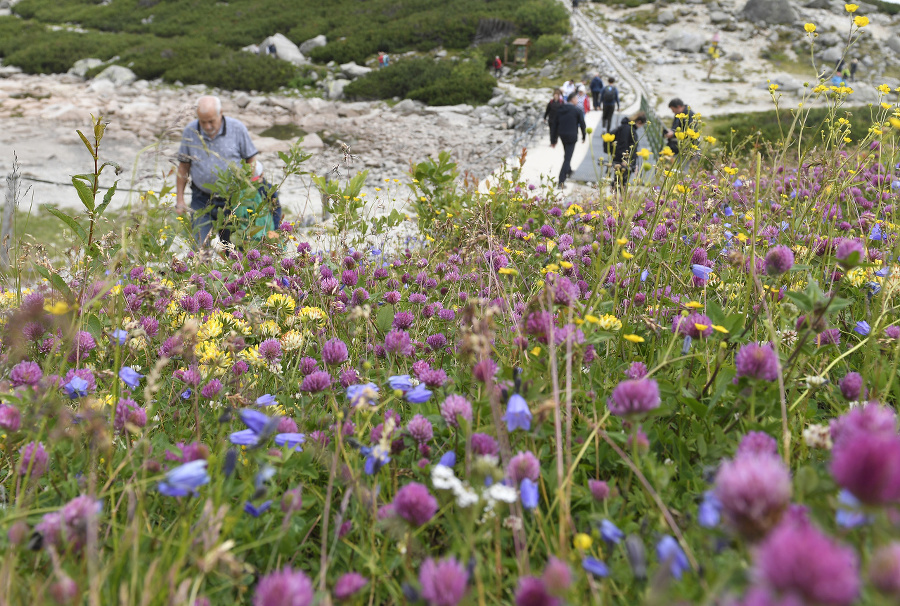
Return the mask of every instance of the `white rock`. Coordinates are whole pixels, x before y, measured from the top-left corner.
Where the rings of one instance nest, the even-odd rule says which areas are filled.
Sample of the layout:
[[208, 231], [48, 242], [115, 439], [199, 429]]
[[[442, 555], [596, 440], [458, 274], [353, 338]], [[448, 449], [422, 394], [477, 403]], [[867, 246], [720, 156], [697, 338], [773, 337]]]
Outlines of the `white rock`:
[[116, 94], [116, 86], [110, 80], [104, 79], [94, 79], [89, 86], [90, 91], [95, 93], [102, 97], [108, 97]]
[[341, 71], [351, 79], [355, 79], [363, 76], [371, 72], [373, 70], [367, 67], [358, 65], [354, 62], [342, 64], [340, 66]]
[[897, 53], [900, 53], [900, 35], [892, 35], [886, 42], [887, 46]]
[[242, 92], [237, 94], [234, 98], [234, 102], [236, 106], [242, 109], [247, 107], [250, 103], [250, 98], [247, 94]]
[[308, 63], [308, 61], [297, 46], [285, 36], [279, 32], [265, 39], [259, 46], [261, 55], [269, 52], [269, 48], [274, 46], [276, 58], [290, 62], [296, 65], [303, 65]]
[[407, 115], [415, 113], [419, 113], [420, 109], [420, 105], [414, 101], [409, 99], [404, 99], [398, 103], [393, 107], [393, 111], [403, 115]]
[[705, 40], [704, 37], [692, 31], [686, 30], [683, 28], [670, 28], [663, 43], [665, 47], [671, 50], [686, 52], [698, 52], [703, 48]]
[[315, 48], [321, 47], [327, 45], [327, 39], [325, 35], [319, 35], [315, 37], [310, 39], [303, 42], [299, 47], [299, 51], [305, 55]]
[[669, 24], [675, 22], [676, 18], [674, 11], [670, 8], [665, 8], [660, 10], [657, 16], [657, 22], [661, 24]]
[[344, 89], [346, 85], [350, 83], [350, 80], [344, 79], [337, 79], [329, 83], [327, 93], [329, 100], [335, 100], [342, 99], [344, 95]]
[[321, 138], [315, 133], [310, 133], [305, 136], [300, 144], [302, 148], [307, 150], [322, 149], [326, 146], [325, 145]]
[[126, 86], [136, 81], [137, 77], [132, 70], [122, 66], [116, 65], [111, 65], [99, 73], [94, 80], [105, 80], [111, 82], [115, 87]]
[[68, 71], [69, 74], [72, 74], [83, 78], [89, 70], [104, 64], [102, 60], [95, 58], [84, 58], [76, 61]]

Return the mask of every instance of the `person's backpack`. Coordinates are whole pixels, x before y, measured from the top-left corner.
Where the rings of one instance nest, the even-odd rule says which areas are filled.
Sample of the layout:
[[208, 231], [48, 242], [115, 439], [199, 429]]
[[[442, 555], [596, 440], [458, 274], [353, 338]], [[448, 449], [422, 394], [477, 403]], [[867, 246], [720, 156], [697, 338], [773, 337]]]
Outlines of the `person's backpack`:
[[495, 69], [501, 69], [502, 67], [502, 63], [500, 59], [498, 58], [499, 59], [495, 59], [494, 64]]
[[601, 96], [601, 101], [605, 104], [611, 104], [615, 103], [616, 94], [616, 90], [614, 86], [608, 85], [602, 90]]

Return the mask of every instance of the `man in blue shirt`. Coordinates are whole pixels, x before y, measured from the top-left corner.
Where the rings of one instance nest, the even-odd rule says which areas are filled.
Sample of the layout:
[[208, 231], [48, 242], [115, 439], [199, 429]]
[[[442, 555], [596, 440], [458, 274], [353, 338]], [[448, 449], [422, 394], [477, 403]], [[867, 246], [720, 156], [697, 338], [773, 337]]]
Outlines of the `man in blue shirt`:
[[590, 89], [592, 94], [593, 110], [596, 111], [600, 109], [600, 94], [604, 86], [604, 85], [599, 73], [597, 73], [591, 81], [590, 84]]
[[190, 207], [193, 212], [192, 227], [196, 241], [202, 244], [208, 239], [214, 220], [218, 218], [219, 211], [225, 209], [225, 201], [212, 195], [212, 189], [220, 172], [228, 170], [228, 166], [242, 161], [254, 166], [258, 152], [250, 138], [247, 128], [238, 120], [223, 115], [220, 100], [213, 96], [204, 96], [199, 99], [197, 113], [198, 119], [191, 122], [184, 130], [178, 156], [179, 162], [176, 179], [176, 212], [181, 214], [187, 211], [184, 195], [189, 176], [191, 180], [191, 198]]

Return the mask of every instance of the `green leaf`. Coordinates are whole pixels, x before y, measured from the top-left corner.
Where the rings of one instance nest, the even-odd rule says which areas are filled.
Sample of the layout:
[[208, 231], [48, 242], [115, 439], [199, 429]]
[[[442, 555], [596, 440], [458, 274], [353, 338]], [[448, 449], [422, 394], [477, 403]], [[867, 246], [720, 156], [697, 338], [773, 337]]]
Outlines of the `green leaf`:
[[50, 282], [51, 286], [61, 293], [69, 301], [73, 300], [72, 292], [61, 276], [56, 273], [52, 273], [44, 267], [38, 265], [34, 265], [35, 269], [39, 274]]
[[394, 316], [393, 305], [385, 305], [379, 309], [376, 318], [376, 325], [378, 329], [385, 333], [389, 332], [391, 328]]
[[104, 211], [110, 203], [116, 191], [118, 182], [117, 180], [107, 191], [104, 195], [103, 200], [99, 207], [97, 207], [96, 214], [97, 216], [101, 216]]
[[90, 212], [94, 212], [95, 208], [94, 195], [89, 186], [76, 176], [77, 177], [72, 177], [72, 182], [83, 204], [88, 210]]
[[78, 134], [85, 145], [90, 154], [92, 158], [96, 158], [93, 146], [88, 140], [84, 134], [80, 130], [76, 130], [77, 134]]
[[812, 310], [812, 302], [806, 294], [789, 291], [785, 293], [797, 306], [799, 310], [808, 313]]
[[99, 340], [103, 335], [103, 325], [100, 319], [97, 315], [92, 314], [88, 319], [85, 326], [94, 338]]
[[75, 232], [84, 246], [87, 242], [87, 234], [83, 227], [72, 217], [61, 211], [49, 205], [44, 205], [45, 210], [59, 219]]

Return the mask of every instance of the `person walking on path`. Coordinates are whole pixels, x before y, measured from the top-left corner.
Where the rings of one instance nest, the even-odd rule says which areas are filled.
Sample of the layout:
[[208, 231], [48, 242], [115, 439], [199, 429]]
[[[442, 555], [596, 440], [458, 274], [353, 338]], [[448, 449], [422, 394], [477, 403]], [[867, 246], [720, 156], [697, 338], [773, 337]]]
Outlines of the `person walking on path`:
[[857, 70], [859, 66], [859, 58], [853, 58], [850, 63], [850, 80], [855, 82], [855, 75]]
[[589, 109], [589, 104], [586, 91], [586, 87], [584, 83], [578, 83], [576, 87], [576, 92], [577, 98], [576, 102], [577, 106], [581, 109], [583, 113], [587, 113]]
[[220, 98], [212, 96], [203, 96], [198, 100], [197, 117], [184, 129], [178, 155], [179, 162], [176, 179], [176, 213], [181, 214], [187, 211], [184, 195], [189, 177], [191, 181], [191, 192], [192, 230], [197, 243], [202, 244], [206, 242], [220, 211], [228, 212], [225, 208], [226, 201], [215, 196], [212, 191], [219, 174], [228, 170], [230, 165], [244, 162], [254, 167], [258, 153], [245, 125], [237, 119], [223, 116]]
[[545, 123], [549, 124], [550, 132], [550, 139], [551, 145], [555, 145], [558, 139], [557, 128], [557, 113], [559, 108], [564, 105], [562, 92], [558, 89], [553, 92], [553, 97], [546, 107], [544, 118]]
[[600, 94], [604, 87], [603, 82], [599, 73], [596, 73], [590, 83], [590, 88], [592, 96], [593, 108], [596, 111], [600, 109]]
[[610, 77], [606, 86], [602, 88], [600, 95], [600, 99], [602, 106], [602, 126], [606, 132], [612, 131], [612, 121], [614, 112], [620, 109], [619, 93], [617, 89], [614, 85], [615, 81], [615, 77]]
[[675, 114], [671, 129], [665, 132], [664, 136], [667, 140], [667, 145], [676, 156], [679, 151], [679, 146], [677, 134], [680, 132], [684, 132], [691, 127], [694, 121], [694, 113], [689, 106], [686, 105], [684, 101], [679, 98], [673, 98], [668, 105], [673, 114]]
[[[558, 180], [558, 187], [562, 189], [566, 179], [572, 174], [571, 162], [580, 129], [582, 144], [586, 140], [586, 125], [583, 112], [577, 106], [577, 93], [572, 93], [567, 97], [567, 102], [557, 109], [557, 130], [558, 138], [562, 142], [564, 150], [564, 159]], [[553, 143], [551, 147], [555, 148], [557, 144]]]
[[495, 56], [494, 60], [493, 65], [495, 72], [495, 77], [499, 78], [502, 73], [502, 68], [503, 64], [499, 56]]
[[615, 176], [612, 186], [614, 190], [624, 191], [630, 177], [635, 170], [637, 159], [637, 146], [638, 138], [637, 129], [642, 127], [647, 123], [646, 115], [642, 112], [638, 112], [635, 116], [623, 118], [620, 125], [615, 132], [615, 139], [613, 143], [612, 162]]
[[569, 79], [562, 85], [561, 89], [564, 101], [568, 99], [569, 95], [576, 91], [576, 86], [574, 80]]

